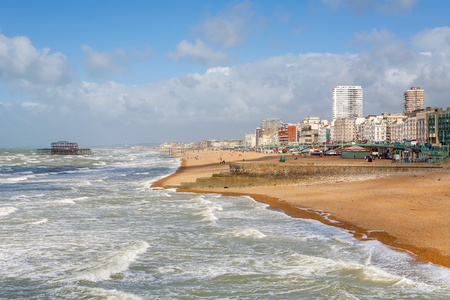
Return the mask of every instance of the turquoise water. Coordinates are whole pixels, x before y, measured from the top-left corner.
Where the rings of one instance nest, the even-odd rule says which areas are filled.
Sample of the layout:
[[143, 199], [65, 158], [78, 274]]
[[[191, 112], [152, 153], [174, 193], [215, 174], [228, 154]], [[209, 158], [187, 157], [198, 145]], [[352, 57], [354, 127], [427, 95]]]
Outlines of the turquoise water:
[[0, 299], [450, 299], [450, 269], [417, 261], [407, 254], [394, 251], [376, 241], [361, 241], [354, 239], [349, 232], [311, 220], [294, 219], [248, 197], [235, 197], [207, 194], [177, 193], [173, 190], [150, 189], [151, 183], [174, 172], [180, 164], [179, 159], [161, 158], [159, 153], [126, 149], [93, 149], [93, 156], [40, 156], [29, 150], [0, 150]]

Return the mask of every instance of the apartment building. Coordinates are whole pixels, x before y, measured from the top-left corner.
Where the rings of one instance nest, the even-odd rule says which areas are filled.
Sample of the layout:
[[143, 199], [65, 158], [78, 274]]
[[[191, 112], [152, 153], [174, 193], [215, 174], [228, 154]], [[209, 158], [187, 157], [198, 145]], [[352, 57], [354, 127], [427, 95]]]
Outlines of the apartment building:
[[382, 113], [383, 119], [385, 120], [386, 126], [386, 142], [389, 143], [392, 141], [391, 135], [392, 136], [391, 131], [392, 129], [391, 128], [393, 123], [397, 124], [399, 119], [405, 121], [407, 118], [407, 116], [403, 114], [394, 114]]
[[386, 123], [382, 115], [376, 116], [370, 116], [366, 117], [364, 122], [360, 125], [361, 129], [362, 136], [362, 140], [371, 143], [381, 143], [386, 142]]
[[294, 125], [290, 124], [279, 128], [278, 131], [278, 141], [280, 145], [286, 145], [290, 143], [297, 142], [297, 129], [296, 125]]
[[317, 144], [319, 141], [319, 128], [324, 121], [327, 122], [326, 120], [323, 120], [318, 117], [305, 117], [302, 122], [296, 124], [297, 128], [297, 140], [299, 144]]
[[334, 120], [333, 142], [336, 143], [344, 143], [351, 142], [356, 140], [356, 127], [355, 129], [356, 124], [355, 122], [356, 118], [338, 118]]
[[278, 131], [278, 129], [284, 125], [282, 120], [281, 119], [273, 118], [269, 118], [261, 121], [261, 125], [260, 127], [263, 131], [263, 132], [269, 129], [271, 129], [274, 131]]
[[411, 87], [411, 88], [403, 93], [403, 113], [405, 114], [409, 114], [416, 110], [423, 110], [424, 108], [424, 90], [419, 87]]
[[447, 107], [446, 111], [441, 108], [427, 108], [426, 121], [428, 129], [427, 132], [427, 142], [435, 146], [440, 145], [450, 145], [450, 107]]
[[338, 86], [332, 90], [332, 115], [333, 119], [340, 118], [348, 118], [363, 117], [363, 90], [361, 86]]

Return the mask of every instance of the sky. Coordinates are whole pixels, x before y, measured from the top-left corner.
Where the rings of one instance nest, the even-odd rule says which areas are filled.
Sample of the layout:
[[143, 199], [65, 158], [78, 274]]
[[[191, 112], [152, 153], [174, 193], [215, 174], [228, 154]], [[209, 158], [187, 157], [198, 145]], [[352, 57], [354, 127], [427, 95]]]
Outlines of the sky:
[[402, 113], [402, 93], [415, 85], [425, 89], [425, 106], [450, 107], [450, 0], [310, 0], [258, 1], [182, 0], [149, 1], [87, 0], [70, 1], [50, 0], [0, 0], [0, 148], [27, 147], [48, 147], [51, 142], [65, 140], [78, 143], [81, 147], [170, 142], [194, 142], [212, 139], [243, 139], [246, 132], [251, 134], [264, 118], [279, 118], [287, 123], [300, 122], [309, 115], [331, 120], [331, 91], [338, 85], [359, 85], [364, 89], [363, 104], [365, 116], [383, 113]]

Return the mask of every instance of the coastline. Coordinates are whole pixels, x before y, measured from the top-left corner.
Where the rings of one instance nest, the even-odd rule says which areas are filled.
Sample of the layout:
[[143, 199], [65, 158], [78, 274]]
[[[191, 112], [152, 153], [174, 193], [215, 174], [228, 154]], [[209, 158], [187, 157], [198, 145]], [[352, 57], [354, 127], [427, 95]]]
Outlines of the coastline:
[[[293, 217], [314, 219], [328, 225], [343, 228], [359, 239], [375, 239], [396, 250], [407, 252], [422, 261], [429, 262], [450, 268], [450, 241], [447, 236], [450, 231], [450, 173], [448, 169], [431, 173], [411, 175], [393, 175], [376, 178], [362, 178], [362, 180], [309, 185], [281, 186], [264, 186], [237, 188], [226, 188], [176, 189], [180, 192], [213, 193], [228, 195], [245, 195], [278, 209]], [[228, 164], [219, 164], [220, 159], [231, 161], [247, 160], [266, 161], [278, 161], [280, 156], [276, 154], [236, 153], [213, 151], [204, 151], [196, 153], [182, 153], [182, 163], [176, 172], [153, 183], [152, 187], [176, 186], [183, 182], [195, 181], [198, 177], [208, 177], [228, 170]], [[347, 164], [362, 164], [362, 160], [345, 160], [338, 158], [300, 157], [299, 161], [306, 161], [334, 163], [343, 161]], [[378, 161], [380, 165], [391, 161]], [[287, 156], [287, 160], [293, 160], [293, 156]]]

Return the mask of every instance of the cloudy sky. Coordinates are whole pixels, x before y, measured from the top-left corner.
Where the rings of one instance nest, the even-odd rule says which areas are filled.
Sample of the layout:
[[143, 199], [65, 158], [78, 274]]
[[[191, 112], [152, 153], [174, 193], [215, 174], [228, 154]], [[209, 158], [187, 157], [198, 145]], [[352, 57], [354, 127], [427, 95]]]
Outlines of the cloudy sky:
[[331, 89], [338, 85], [361, 85], [364, 90], [364, 115], [402, 112], [402, 92], [415, 85], [425, 89], [425, 106], [450, 107], [450, 0], [308, 0], [262, 1], [178, 0], [152, 1], [81, 0], [77, 1], [44, 0], [38, 1], [1, 1], [0, 18], [0, 147], [23, 147], [48, 146], [53, 141], [68, 140], [84, 146], [149, 143], [201, 141], [207, 139], [243, 139], [245, 133], [253, 131], [264, 118], [279, 118], [288, 123], [298, 122], [308, 115], [331, 119]]

